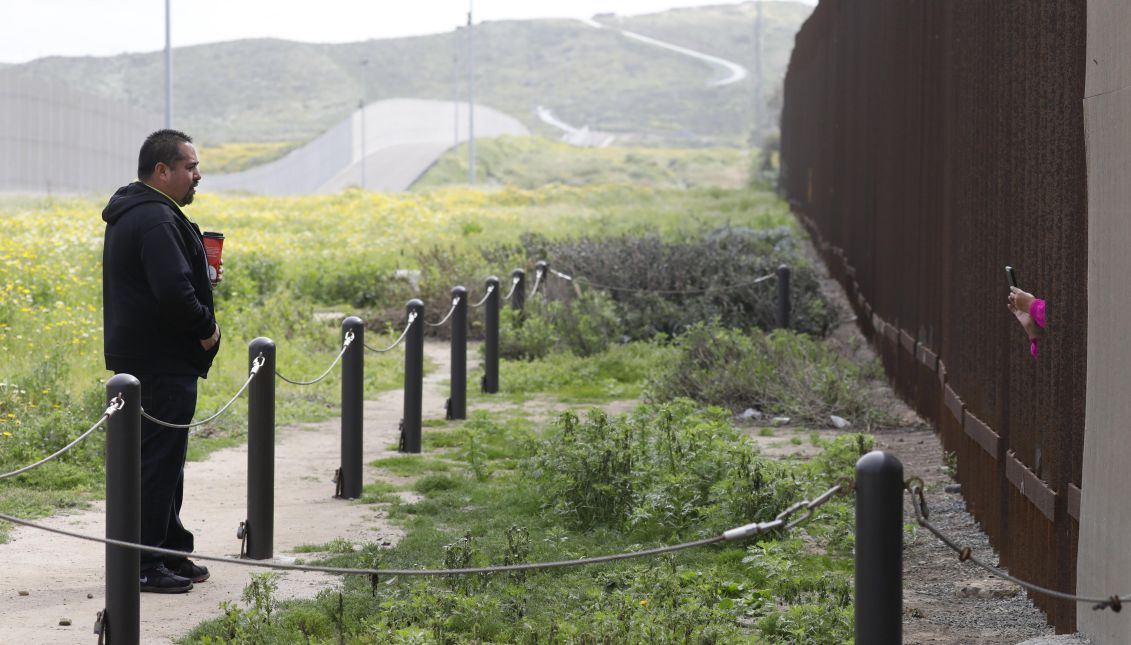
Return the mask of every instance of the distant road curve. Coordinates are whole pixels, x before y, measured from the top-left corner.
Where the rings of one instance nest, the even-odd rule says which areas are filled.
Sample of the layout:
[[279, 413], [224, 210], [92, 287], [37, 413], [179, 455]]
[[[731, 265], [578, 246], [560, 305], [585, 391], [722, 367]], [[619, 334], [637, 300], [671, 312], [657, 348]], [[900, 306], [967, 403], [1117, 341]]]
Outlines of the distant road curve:
[[[708, 86], [721, 87], [742, 81], [749, 75], [748, 70], [740, 64], [701, 52], [662, 41], [627, 30], [616, 30], [627, 38], [694, 58], [720, 68], [726, 72], [727, 76], [721, 79], [708, 82]], [[541, 121], [564, 132], [562, 139], [567, 142], [578, 146], [606, 147], [613, 142], [615, 135], [597, 131], [590, 131], [586, 125], [580, 128], [564, 123], [546, 107], [538, 106], [536, 112]], [[605, 25], [592, 18], [577, 18], [580, 22], [597, 29], [607, 29]]]
[[568, 143], [579, 146], [598, 147], [607, 147], [615, 140], [616, 136], [610, 133], [589, 130], [587, 126], [579, 128], [570, 125], [562, 121], [549, 109], [539, 105], [535, 111], [541, 121], [565, 132], [562, 139]]
[[[727, 72], [728, 76], [719, 80], [709, 82], [708, 86], [719, 87], [739, 82], [746, 78], [749, 74], [748, 70], [741, 64], [694, 50], [662, 41], [627, 30], [616, 30], [626, 37], [650, 45], [685, 55], [703, 61], [721, 68]], [[595, 28], [607, 28], [603, 24], [593, 19], [578, 19], [583, 23]]]

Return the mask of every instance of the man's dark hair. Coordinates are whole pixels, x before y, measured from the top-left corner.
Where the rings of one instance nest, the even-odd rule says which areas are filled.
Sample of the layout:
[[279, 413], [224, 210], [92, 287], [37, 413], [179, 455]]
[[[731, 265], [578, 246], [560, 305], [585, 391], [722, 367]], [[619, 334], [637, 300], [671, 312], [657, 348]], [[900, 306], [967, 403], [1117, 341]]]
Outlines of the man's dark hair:
[[183, 158], [180, 148], [182, 143], [192, 143], [191, 137], [181, 131], [170, 129], [163, 129], [150, 134], [144, 142], [139, 152], [138, 169], [138, 179], [145, 180], [151, 176], [157, 164], [162, 163], [170, 167]]

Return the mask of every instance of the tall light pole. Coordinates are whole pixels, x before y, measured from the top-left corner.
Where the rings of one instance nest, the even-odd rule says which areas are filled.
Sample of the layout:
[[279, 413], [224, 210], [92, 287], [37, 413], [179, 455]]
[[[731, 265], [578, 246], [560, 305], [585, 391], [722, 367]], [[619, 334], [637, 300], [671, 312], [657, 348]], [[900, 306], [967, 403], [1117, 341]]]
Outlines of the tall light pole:
[[173, 110], [172, 67], [171, 26], [171, 0], [165, 0], [165, 100], [165, 128], [172, 128]]
[[754, 45], [756, 61], [754, 66], [755, 74], [755, 103], [754, 122], [755, 138], [754, 145], [760, 146], [764, 144], [764, 129], [767, 125], [765, 117], [764, 69], [763, 62], [764, 42], [763, 2], [756, 3]]
[[474, 185], [476, 181], [476, 167], [474, 119], [474, 62], [473, 29], [473, 0], [469, 0], [468, 23], [468, 86], [469, 108], [469, 172], [468, 179], [470, 184]]
[[361, 174], [361, 189], [367, 190], [367, 174], [366, 169], [367, 147], [367, 135], [366, 130], [367, 114], [366, 105], [367, 99], [368, 59], [362, 59], [360, 63], [362, 67], [362, 72], [363, 90], [361, 99], [359, 101], [359, 107], [361, 114], [361, 162], [360, 166]]

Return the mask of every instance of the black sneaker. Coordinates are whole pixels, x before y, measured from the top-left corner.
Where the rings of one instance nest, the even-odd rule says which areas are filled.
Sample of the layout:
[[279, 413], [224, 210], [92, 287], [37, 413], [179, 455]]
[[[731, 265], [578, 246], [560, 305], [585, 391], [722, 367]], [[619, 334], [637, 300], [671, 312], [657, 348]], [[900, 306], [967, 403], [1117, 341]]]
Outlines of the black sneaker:
[[167, 561], [165, 565], [169, 570], [178, 576], [186, 578], [195, 583], [205, 582], [209, 577], [209, 572], [207, 568], [202, 566], [197, 565], [189, 559], [185, 558], [178, 561]]
[[140, 592], [167, 593], [185, 593], [193, 588], [193, 582], [188, 578], [176, 574], [168, 569], [165, 565], [161, 564], [154, 568], [142, 571], [140, 578]]

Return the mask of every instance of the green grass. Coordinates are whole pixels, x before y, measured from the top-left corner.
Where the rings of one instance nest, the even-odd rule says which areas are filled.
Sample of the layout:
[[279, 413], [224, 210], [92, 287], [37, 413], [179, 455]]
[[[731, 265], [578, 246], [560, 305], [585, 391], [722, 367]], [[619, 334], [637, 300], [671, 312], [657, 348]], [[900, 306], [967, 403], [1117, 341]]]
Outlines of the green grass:
[[403, 490], [402, 488], [384, 481], [376, 481], [364, 485], [360, 501], [367, 504], [382, 503], [395, 503], [400, 499], [397, 493]]
[[384, 458], [373, 461], [370, 465], [383, 469], [394, 475], [402, 477], [412, 477], [434, 472], [442, 472], [450, 470], [451, 466], [446, 462], [417, 455], [403, 455], [392, 457]]
[[[647, 186], [659, 188], [736, 188], [747, 184], [751, 154], [732, 148], [680, 149], [631, 147], [585, 148], [546, 138], [506, 136], [476, 142], [477, 177], [483, 182], [526, 188], [533, 188], [549, 184], [583, 185], [608, 183]], [[466, 145], [460, 145], [442, 156], [430, 170], [412, 186], [416, 191], [448, 185], [465, 183], [468, 178]]]
[[[520, 402], [538, 394], [548, 395], [557, 400], [570, 403], [599, 403], [618, 400], [639, 398], [647, 376], [661, 366], [673, 353], [662, 344], [638, 343], [611, 345], [606, 351], [586, 358], [563, 352], [556, 352], [535, 361], [500, 360], [500, 394], [513, 402]], [[473, 393], [472, 400], [483, 400], [497, 395]]]

